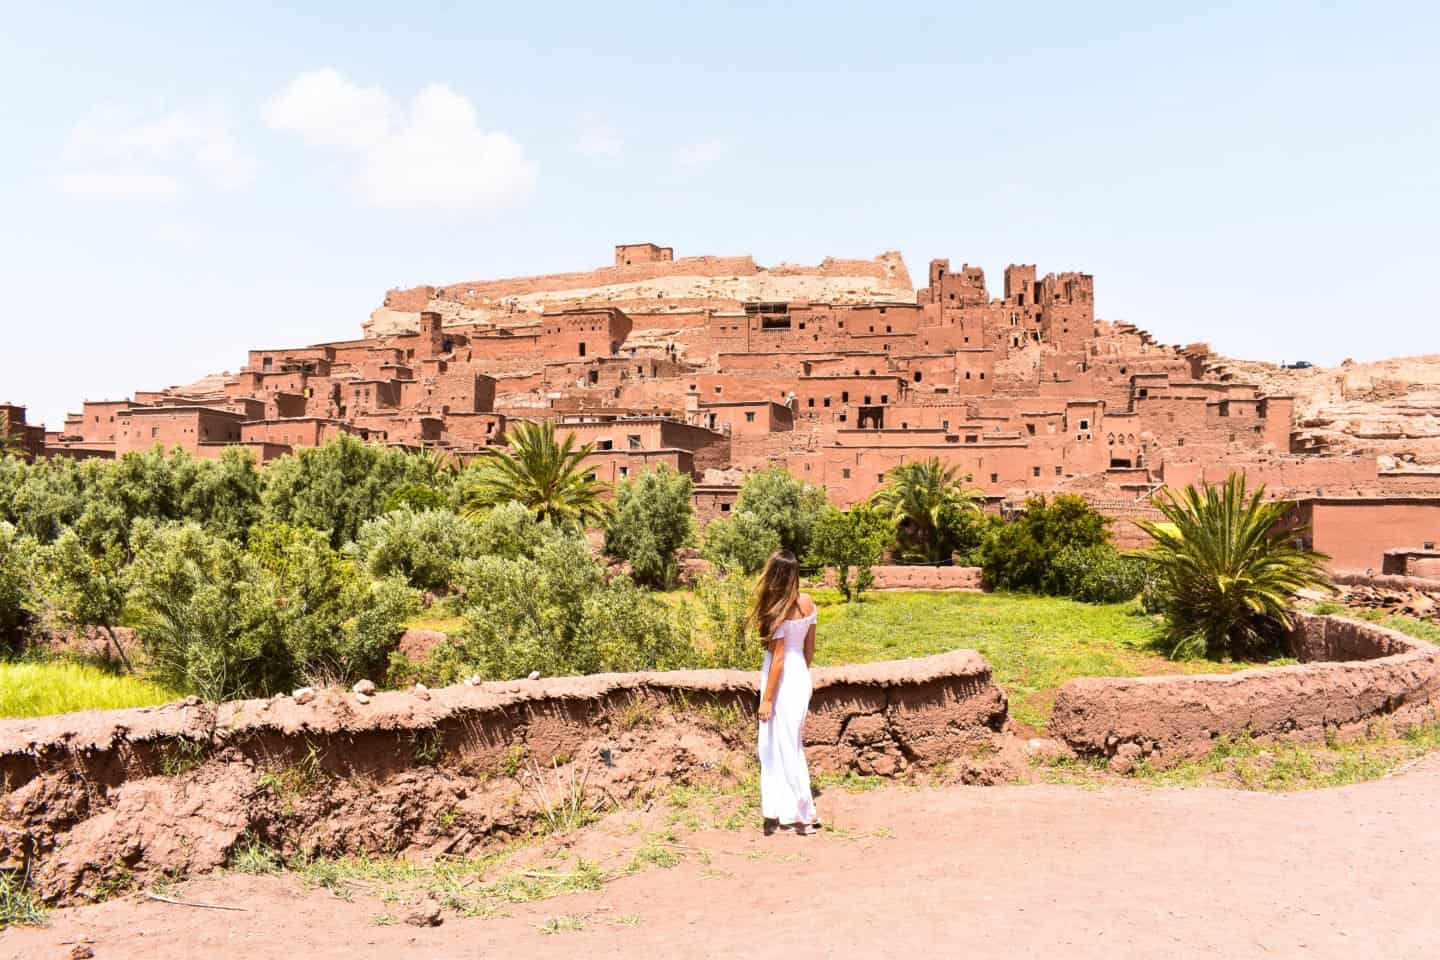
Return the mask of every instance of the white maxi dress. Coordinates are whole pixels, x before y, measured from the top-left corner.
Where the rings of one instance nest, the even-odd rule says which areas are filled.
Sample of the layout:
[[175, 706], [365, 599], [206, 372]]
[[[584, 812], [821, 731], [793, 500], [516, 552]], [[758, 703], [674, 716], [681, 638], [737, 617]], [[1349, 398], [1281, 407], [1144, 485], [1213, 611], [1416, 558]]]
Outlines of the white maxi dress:
[[[816, 612], [784, 622], [776, 628], [773, 637], [783, 639], [783, 667], [770, 721], [759, 723], [758, 748], [761, 771], [760, 783], [763, 816], [785, 825], [814, 822], [816, 818], [807, 763], [803, 748], [803, 727], [812, 693], [811, 676], [804, 656], [804, 643], [809, 630], [816, 621]], [[761, 674], [762, 699], [766, 695], [773, 648], [767, 648]]]

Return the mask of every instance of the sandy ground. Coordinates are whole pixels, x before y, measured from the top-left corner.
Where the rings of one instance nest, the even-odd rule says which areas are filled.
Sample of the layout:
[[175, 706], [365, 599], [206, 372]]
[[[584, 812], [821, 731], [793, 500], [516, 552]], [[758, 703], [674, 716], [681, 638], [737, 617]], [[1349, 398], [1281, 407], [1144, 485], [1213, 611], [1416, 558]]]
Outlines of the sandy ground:
[[[229, 913], [126, 898], [98, 906], [55, 912], [48, 927], [0, 932], [0, 958], [61, 958], [86, 939], [98, 958], [278, 957], [334, 958], [563, 957], [1073, 957], [1435, 957], [1440, 875], [1440, 755], [1433, 755], [1399, 776], [1343, 789], [1285, 795], [1134, 787], [890, 787], [859, 795], [829, 791], [820, 807], [838, 831], [813, 838], [718, 830], [682, 838], [711, 855], [617, 880], [602, 890], [516, 906], [498, 920], [446, 916], [441, 927], [378, 926], [383, 904], [362, 898], [346, 901], [282, 877], [215, 876], [179, 886], [173, 896], [243, 906], [248, 912]], [[548, 918], [579, 918], [585, 928], [554, 934], [540, 930]]]

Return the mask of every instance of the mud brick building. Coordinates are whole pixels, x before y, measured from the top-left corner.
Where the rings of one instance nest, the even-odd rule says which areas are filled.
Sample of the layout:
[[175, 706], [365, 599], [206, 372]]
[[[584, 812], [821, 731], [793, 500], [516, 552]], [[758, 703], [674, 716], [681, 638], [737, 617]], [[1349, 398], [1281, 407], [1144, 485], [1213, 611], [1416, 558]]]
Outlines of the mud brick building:
[[730, 512], [743, 473], [776, 465], [825, 488], [832, 501], [845, 506], [871, 495], [898, 465], [933, 456], [960, 467], [998, 509], [1031, 493], [1079, 492], [1119, 519], [1150, 515], [1149, 498], [1162, 487], [1221, 478], [1238, 468], [1279, 496], [1300, 500], [1320, 545], [1344, 568], [1380, 568], [1383, 550], [1439, 540], [1440, 473], [1388, 469], [1374, 456], [1328, 453], [1297, 435], [1293, 397], [1214, 369], [1206, 345], [1164, 346], [1135, 326], [1096, 319], [1095, 278], [1080, 272], [1041, 273], [1034, 264], [1009, 265], [996, 297], [979, 267], [933, 259], [918, 291], [899, 254], [762, 268], [751, 257], [676, 257], [672, 248], [639, 242], [615, 247], [613, 264], [590, 271], [390, 290], [356, 339], [250, 352], [240, 370], [126, 399], [86, 400], [59, 431], [26, 448], [51, 455], [114, 456], [159, 444], [210, 457], [235, 444], [252, 449], [262, 462], [346, 432], [368, 441], [476, 458], [504, 442], [508, 425], [517, 420], [547, 420], [595, 447], [591, 462], [598, 478], [617, 482], [662, 463], [695, 476], [697, 511], [706, 518]]

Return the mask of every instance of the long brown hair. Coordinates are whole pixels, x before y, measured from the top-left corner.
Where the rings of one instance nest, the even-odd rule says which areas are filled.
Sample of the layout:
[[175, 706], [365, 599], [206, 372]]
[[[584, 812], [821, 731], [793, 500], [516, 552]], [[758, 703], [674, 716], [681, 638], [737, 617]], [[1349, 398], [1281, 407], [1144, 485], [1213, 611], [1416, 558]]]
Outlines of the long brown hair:
[[750, 618], [758, 630], [762, 643], [769, 643], [776, 629], [796, 603], [799, 583], [799, 567], [795, 554], [787, 550], [779, 550], [772, 554], [760, 576], [754, 595]]

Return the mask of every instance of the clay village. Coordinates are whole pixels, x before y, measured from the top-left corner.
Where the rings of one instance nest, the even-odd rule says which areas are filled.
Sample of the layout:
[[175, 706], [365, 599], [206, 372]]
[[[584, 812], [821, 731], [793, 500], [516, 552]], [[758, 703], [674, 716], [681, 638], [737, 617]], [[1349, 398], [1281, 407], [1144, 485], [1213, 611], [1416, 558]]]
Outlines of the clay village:
[[[1335, 365], [1238, 360], [1201, 343], [1163, 344], [1135, 325], [1096, 316], [1097, 284], [1083, 264], [1011, 265], [995, 278], [966, 262], [937, 257], [915, 278], [899, 254], [763, 267], [748, 255], [690, 255], [652, 242], [616, 244], [612, 263], [570, 274], [480, 278], [386, 291], [351, 337], [313, 344], [261, 344], [189, 385], [139, 384], [126, 396], [77, 396], [62, 424], [32, 423], [20, 396], [0, 407], [0, 942], [17, 956], [272, 955], [270, 937], [320, 937], [348, 955], [469, 944], [570, 956], [630, 929], [657, 956], [716, 898], [763, 912], [758, 891], [790, 883], [788, 870], [846, 875], [878, 862], [917, 869], [888, 883], [875, 911], [930, 900], [938, 847], [964, 849], [978, 877], [1086, 843], [1062, 831], [1114, 822], [1113, 857], [1164, 846], [1189, 870], [1218, 869], [1209, 838], [1175, 839], [1173, 806], [1204, 798], [1239, 824], [1225, 850], [1355, 815], [1381, 783], [1410, 784], [1389, 802], [1432, 812], [1440, 771], [1440, 360]], [[798, 821], [772, 808], [767, 710], [783, 711], [787, 672], [813, 668], [804, 732], [795, 732], [820, 814]], [[812, 647], [787, 654], [778, 705], [756, 600], [786, 568]], [[1028, 893], [1005, 887], [1003, 908], [1021, 917]], [[1272, 863], [1271, 896], [1299, 861]]]

